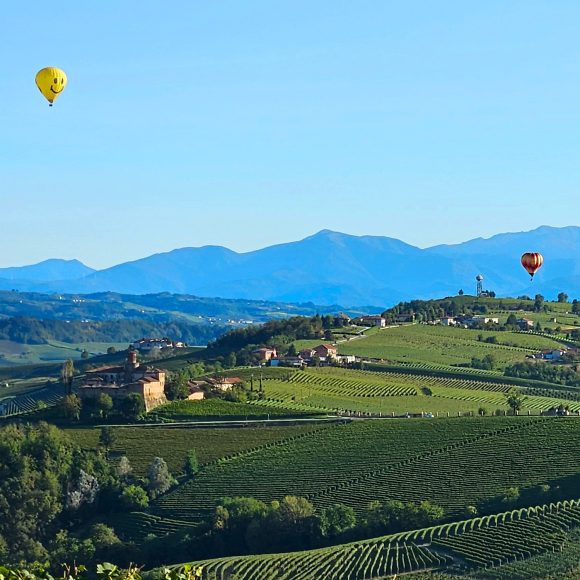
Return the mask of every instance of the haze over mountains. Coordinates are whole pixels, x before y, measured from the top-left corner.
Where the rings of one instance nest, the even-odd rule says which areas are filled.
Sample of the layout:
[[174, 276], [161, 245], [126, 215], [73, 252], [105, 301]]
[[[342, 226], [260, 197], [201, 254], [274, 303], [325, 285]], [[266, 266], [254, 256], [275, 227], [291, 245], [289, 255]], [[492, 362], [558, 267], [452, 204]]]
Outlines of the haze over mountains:
[[[488, 239], [478, 238], [459, 244], [437, 246], [421, 249], [392, 238], [377, 236], [355, 236], [325, 230], [299, 241], [276, 245], [245, 253], [238, 253], [221, 246], [177, 249], [96, 271], [75, 260], [48, 260], [36, 265], [0, 269], [0, 289], [48, 292], [87, 293], [110, 291], [131, 294], [144, 294], [162, 292], [193, 294], [200, 296], [344, 305], [348, 306], [370, 304], [387, 307], [401, 300], [438, 297], [456, 294], [460, 288], [467, 293], [474, 293], [476, 274], [481, 273], [485, 276], [484, 287], [501, 296], [542, 293], [549, 299], [564, 290], [571, 298], [580, 296], [580, 227], [572, 226], [561, 228], [543, 226], [529, 232], [499, 234]], [[527, 251], [539, 251], [544, 255], [545, 263], [532, 284], [519, 262], [521, 254]]]

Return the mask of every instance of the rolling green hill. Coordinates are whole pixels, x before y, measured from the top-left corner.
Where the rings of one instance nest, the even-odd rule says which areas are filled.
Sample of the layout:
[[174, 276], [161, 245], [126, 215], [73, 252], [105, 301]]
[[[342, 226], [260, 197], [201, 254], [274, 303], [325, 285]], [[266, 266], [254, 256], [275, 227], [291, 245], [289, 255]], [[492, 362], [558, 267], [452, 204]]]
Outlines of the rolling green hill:
[[[322, 549], [284, 554], [271, 554], [260, 556], [232, 557], [196, 562], [203, 570], [202, 579], [226, 577], [301, 580], [325, 578], [350, 579], [384, 578], [424, 571], [446, 571], [475, 578], [542, 578], [560, 569], [576, 569], [580, 555], [580, 543], [577, 531], [580, 527], [580, 501], [567, 501], [506, 512], [492, 516], [461, 521], [450, 525], [445, 525]], [[564, 558], [566, 566], [559, 565]]]

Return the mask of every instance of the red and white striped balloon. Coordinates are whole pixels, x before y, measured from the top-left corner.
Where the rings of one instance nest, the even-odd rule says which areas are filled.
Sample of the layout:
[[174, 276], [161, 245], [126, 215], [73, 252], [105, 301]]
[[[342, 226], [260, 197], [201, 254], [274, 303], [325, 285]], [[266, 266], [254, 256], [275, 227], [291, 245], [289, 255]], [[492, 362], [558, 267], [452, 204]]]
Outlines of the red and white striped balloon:
[[542, 265], [544, 260], [542, 254], [535, 252], [527, 252], [522, 255], [521, 260], [522, 265], [530, 275], [532, 280], [534, 275], [537, 271]]

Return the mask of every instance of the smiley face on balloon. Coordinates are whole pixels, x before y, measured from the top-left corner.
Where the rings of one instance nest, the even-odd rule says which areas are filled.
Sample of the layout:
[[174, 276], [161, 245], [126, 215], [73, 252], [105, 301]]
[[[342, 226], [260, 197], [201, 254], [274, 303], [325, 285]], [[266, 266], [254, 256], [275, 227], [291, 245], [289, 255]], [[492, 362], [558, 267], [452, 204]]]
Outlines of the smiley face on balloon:
[[37, 74], [35, 80], [40, 91], [48, 101], [51, 107], [53, 103], [67, 85], [67, 77], [64, 71], [61, 69], [53, 67], [47, 67], [40, 70]]

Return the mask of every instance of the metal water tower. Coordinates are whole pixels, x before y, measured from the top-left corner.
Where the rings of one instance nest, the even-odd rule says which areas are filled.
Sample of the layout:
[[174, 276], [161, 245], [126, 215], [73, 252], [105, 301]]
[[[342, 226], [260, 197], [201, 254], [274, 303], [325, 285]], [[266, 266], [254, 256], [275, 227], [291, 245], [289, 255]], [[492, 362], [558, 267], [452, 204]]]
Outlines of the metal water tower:
[[482, 296], [483, 292], [483, 287], [482, 282], [484, 278], [480, 273], [476, 277], [477, 285], [477, 289], [476, 294], [478, 298]]

